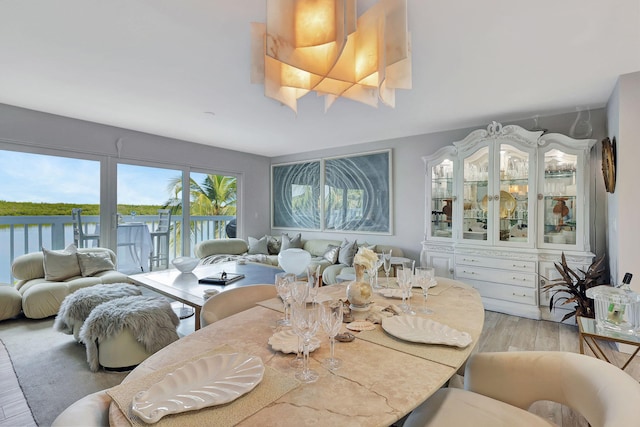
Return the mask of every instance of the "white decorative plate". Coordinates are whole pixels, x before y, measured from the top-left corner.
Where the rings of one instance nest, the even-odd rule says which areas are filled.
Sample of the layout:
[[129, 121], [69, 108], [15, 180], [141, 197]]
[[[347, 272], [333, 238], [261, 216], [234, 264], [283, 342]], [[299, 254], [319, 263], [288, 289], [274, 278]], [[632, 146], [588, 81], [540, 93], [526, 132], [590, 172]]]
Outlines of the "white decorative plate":
[[260, 383], [263, 377], [265, 368], [260, 357], [244, 354], [235, 353], [231, 354], [220, 354], [204, 358], [188, 363], [165, 376], [163, 380], [151, 386], [148, 390], [137, 393], [133, 398], [132, 411], [146, 423], [154, 423], [160, 420], [164, 415], [179, 413], [230, 402], [247, 393]]
[[403, 293], [401, 289], [390, 288], [388, 289], [383, 289], [379, 290], [379, 294], [387, 298], [393, 298], [402, 299], [402, 295]]
[[368, 321], [355, 321], [346, 325], [346, 328], [355, 331], [362, 331], [373, 330], [377, 327], [372, 322]]
[[[298, 336], [291, 329], [287, 329], [278, 332], [271, 336], [268, 341], [273, 350], [285, 353], [297, 353], [298, 347]], [[320, 340], [316, 338], [313, 338], [310, 343], [309, 348], [309, 352], [313, 352], [320, 347]]]
[[396, 337], [407, 341], [431, 344], [440, 344], [460, 347], [462, 348], [468, 346], [472, 341], [471, 336], [466, 332], [462, 332], [440, 323], [429, 319], [416, 316], [402, 315], [382, 319], [382, 328], [388, 333]]

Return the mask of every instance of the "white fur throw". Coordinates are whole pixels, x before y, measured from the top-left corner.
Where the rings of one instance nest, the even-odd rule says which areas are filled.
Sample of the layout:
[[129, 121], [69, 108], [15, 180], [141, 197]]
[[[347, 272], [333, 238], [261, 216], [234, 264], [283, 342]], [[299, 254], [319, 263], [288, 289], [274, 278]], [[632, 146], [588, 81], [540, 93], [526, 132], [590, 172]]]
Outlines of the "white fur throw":
[[98, 350], [98, 344], [104, 340], [116, 336], [125, 328], [129, 328], [136, 340], [142, 344], [148, 353], [154, 353], [169, 344], [179, 339], [176, 329], [180, 322], [178, 317], [167, 300], [162, 298], [139, 296], [128, 296], [103, 303], [93, 309], [81, 328], [80, 339], [86, 345], [87, 359], [90, 369], [95, 372], [99, 369]]
[[141, 291], [137, 286], [125, 283], [117, 283], [113, 284], [101, 284], [79, 289], [65, 297], [61, 305], [53, 326], [54, 330], [70, 335], [73, 334], [78, 340], [78, 335], [81, 325], [95, 307], [107, 301], [128, 296], [137, 295], [141, 295]]

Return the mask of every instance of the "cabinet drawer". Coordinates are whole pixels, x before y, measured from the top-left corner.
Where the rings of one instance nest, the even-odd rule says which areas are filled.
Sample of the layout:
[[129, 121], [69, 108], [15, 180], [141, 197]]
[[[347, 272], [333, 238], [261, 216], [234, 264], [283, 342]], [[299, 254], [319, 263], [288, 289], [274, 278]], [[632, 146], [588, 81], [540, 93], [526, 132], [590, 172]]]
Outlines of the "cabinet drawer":
[[492, 258], [488, 257], [465, 255], [456, 256], [456, 264], [486, 267], [508, 270], [535, 273], [536, 271], [536, 261], [531, 261], [513, 260]]
[[501, 284], [473, 281], [466, 282], [475, 288], [476, 288], [482, 297], [497, 299], [531, 305], [537, 305], [536, 300], [535, 289], [510, 286]]
[[484, 281], [493, 283], [513, 285], [521, 287], [533, 288], [537, 287], [536, 275], [533, 273], [526, 273], [515, 271], [502, 270], [462, 265], [456, 265], [456, 278], [460, 278]]

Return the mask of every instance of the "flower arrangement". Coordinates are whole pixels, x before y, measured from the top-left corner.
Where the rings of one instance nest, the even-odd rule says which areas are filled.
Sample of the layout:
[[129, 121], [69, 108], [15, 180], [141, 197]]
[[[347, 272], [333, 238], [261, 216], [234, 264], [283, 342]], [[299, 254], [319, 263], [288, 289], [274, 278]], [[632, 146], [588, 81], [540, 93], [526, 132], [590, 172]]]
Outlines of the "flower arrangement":
[[354, 258], [354, 265], [362, 265], [365, 270], [371, 271], [376, 268], [377, 263], [378, 259], [378, 255], [372, 250], [362, 245], [358, 250]]

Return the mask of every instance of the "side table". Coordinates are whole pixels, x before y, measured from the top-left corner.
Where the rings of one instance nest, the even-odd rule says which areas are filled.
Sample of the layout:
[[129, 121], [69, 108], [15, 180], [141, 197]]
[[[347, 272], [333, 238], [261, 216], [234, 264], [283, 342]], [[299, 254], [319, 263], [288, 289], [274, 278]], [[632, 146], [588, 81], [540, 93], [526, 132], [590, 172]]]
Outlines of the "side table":
[[607, 357], [599, 345], [596, 340], [600, 340], [625, 344], [633, 346], [637, 348], [620, 369], [624, 370], [638, 353], [640, 350], [640, 337], [633, 335], [619, 333], [611, 330], [596, 327], [595, 319], [577, 316], [577, 321], [579, 329], [580, 354], [584, 354], [584, 344], [585, 342], [594, 354], [596, 358], [604, 360], [609, 363], [613, 363]]

